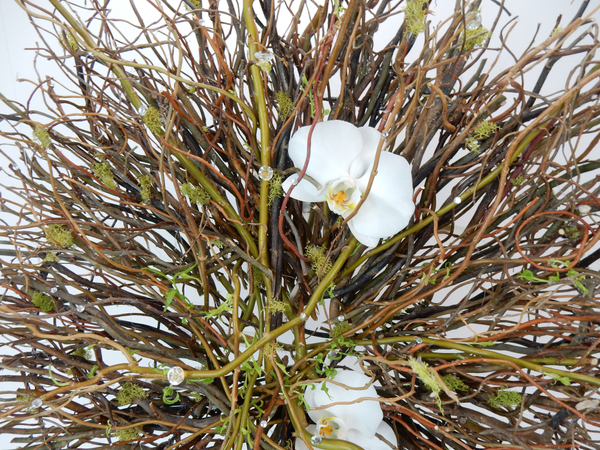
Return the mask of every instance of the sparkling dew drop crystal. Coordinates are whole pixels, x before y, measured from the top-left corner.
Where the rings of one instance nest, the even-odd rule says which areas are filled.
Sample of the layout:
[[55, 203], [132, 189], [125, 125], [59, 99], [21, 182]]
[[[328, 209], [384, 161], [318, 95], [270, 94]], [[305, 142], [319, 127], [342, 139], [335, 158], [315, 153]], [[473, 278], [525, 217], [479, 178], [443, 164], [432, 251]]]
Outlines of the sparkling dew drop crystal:
[[477, 29], [481, 26], [482, 22], [482, 17], [480, 13], [476, 12], [470, 16], [470, 19], [466, 26], [467, 30], [473, 30]]
[[85, 308], [83, 305], [79, 304], [75, 306], [77, 307], [76, 308], [77, 312], [84, 312]]
[[18, 166], [16, 164], [12, 163], [10, 165], [9, 163], [9, 168], [14, 171], [18, 170]]
[[590, 212], [592, 208], [591, 207], [590, 205], [579, 205], [577, 209], [578, 209], [581, 214], [586, 214]]
[[50, 293], [52, 294], [56, 294], [58, 292], [58, 288], [57, 287], [53, 287], [50, 289]]
[[389, 137], [389, 132], [385, 131], [382, 133], [382, 137], [386, 139], [387, 138]]
[[259, 51], [254, 53], [254, 55], [257, 61], [265, 63], [270, 63], [275, 60], [274, 59], [274, 55], [272, 53], [265, 51]]
[[139, 115], [143, 116], [147, 111], [147, 109], [148, 109], [146, 105], [143, 105], [139, 107], [138, 110]]
[[32, 401], [31, 406], [34, 408], [39, 408], [41, 407], [43, 403], [42, 399], [38, 398], [37, 398]]
[[343, 315], [339, 315], [337, 319], [338, 319], [339, 322], [343, 322], [345, 320], [345, 316]]
[[169, 369], [169, 370], [167, 374], [167, 379], [171, 385], [178, 385], [182, 383], [184, 381], [185, 377], [184, 370], [180, 367], [176, 366]]
[[262, 420], [260, 423], [260, 427], [262, 428], [266, 428], [268, 426], [268, 422], [266, 420]]
[[273, 176], [274, 172], [272, 168], [269, 166], [261, 166], [258, 172], [260, 180], [266, 181], [270, 180]]
[[456, 196], [453, 200], [455, 204], [456, 203], [457, 205], [461, 203], [462, 201], [462, 199], [461, 198], [457, 196], [457, 198]]
[[303, 320], [307, 319], [306, 318], [306, 314], [304, 312], [300, 314], [300, 318]]
[[319, 435], [313, 435], [310, 440], [312, 445], [320, 445], [322, 441], [322, 437]]
[[415, 340], [415, 341], [417, 344], [421, 344], [423, 341], [421, 337], [417, 337]]

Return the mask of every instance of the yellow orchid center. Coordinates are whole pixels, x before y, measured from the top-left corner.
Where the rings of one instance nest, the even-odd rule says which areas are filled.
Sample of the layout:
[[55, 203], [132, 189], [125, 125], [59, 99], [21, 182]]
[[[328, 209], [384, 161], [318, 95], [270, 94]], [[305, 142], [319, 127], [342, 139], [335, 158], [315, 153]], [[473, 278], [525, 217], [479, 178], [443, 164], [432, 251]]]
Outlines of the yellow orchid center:
[[328, 416], [323, 416], [318, 422], [317, 430], [318, 428], [318, 434], [323, 437], [327, 436], [328, 437], [336, 437], [337, 433], [340, 428], [339, 424], [336, 422], [340, 419], [332, 416], [326, 417]]
[[329, 206], [330, 210], [337, 214], [344, 216], [347, 215], [355, 209], [360, 199], [361, 193], [355, 186], [354, 180], [350, 179], [342, 179], [331, 184], [326, 195], [326, 199]]

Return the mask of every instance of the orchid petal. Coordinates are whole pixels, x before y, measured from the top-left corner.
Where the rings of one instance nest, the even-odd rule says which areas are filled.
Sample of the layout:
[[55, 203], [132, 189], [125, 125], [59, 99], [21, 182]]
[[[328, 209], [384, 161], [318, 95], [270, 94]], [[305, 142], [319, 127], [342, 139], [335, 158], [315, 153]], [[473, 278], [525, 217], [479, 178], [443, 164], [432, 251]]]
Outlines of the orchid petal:
[[360, 133], [362, 138], [362, 146], [360, 154], [357, 157], [351, 164], [349, 172], [350, 176], [357, 179], [363, 176], [372, 165], [379, 145], [382, 138], [381, 133], [374, 128], [370, 127], [361, 127], [357, 129]]
[[[363, 450], [385, 450], [396, 449], [396, 445], [397, 440], [394, 432], [390, 425], [383, 421], [381, 421], [377, 429], [376, 433], [381, 436], [385, 441], [381, 439], [377, 436], [371, 438], [367, 438], [355, 430], [351, 430], [346, 437], [346, 440], [355, 444], [363, 448]], [[391, 446], [385, 442], [388, 441], [391, 445]]]
[[380, 238], [378, 237], [368, 236], [360, 233], [354, 228], [353, 223], [353, 218], [347, 223], [353, 235], [360, 243], [366, 247], [370, 248], [375, 247], [378, 245]]
[[[308, 413], [311, 419], [317, 423], [324, 415], [333, 416], [342, 420], [350, 430], [355, 430], [366, 438], [373, 438], [383, 416], [379, 402], [373, 400], [355, 401], [363, 397], [379, 398], [373, 385], [366, 386], [371, 379], [362, 373], [345, 370], [339, 370], [333, 380], [344, 385], [358, 389], [349, 390], [330, 382], [326, 384], [327, 391], [321, 389], [323, 383], [317, 383], [314, 389], [307, 387], [305, 393], [305, 399], [311, 409]], [[338, 402], [343, 402], [346, 404], [327, 406]], [[313, 409], [323, 407], [323, 409]]]
[[[294, 188], [290, 196], [297, 200], [307, 202], [322, 202], [326, 200], [325, 194], [327, 191], [325, 187], [320, 190], [317, 190], [313, 184], [305, 179], [302, 179]], [[282, 183], [282, 188], [286, 193], [297, 179], [299, 175], [293, 174]]]
[[[332, 180], [348, 177], [351, 164], [361, 153], [363, 147], [362, 134], [354, 125], [343, 121], [332, 120], [315, 124], [311, 139], [310, 159], [306, 173], [323, 186]], [[292, 137], [289, 142], [288, 153], [293, 162], [295, 167], [303, 169], [306, 159], [310, 126], [306, 126], [299, 129]]]
[[[395, 235], [401, 230], [406, 227], [414, 213], [414, 204], [412, 200], [413, 187], [410, 167], [407, 161], [401, 156], [385, 152], [381, 154], [377, 172], [369, 194], [357, 213], [350, 221], [352, 233], [379, 238], [384, 238]], [[370, 167], [366, 174], [357, 181], [357, 185], [362, 191], [366, 189], [372, 167]]]

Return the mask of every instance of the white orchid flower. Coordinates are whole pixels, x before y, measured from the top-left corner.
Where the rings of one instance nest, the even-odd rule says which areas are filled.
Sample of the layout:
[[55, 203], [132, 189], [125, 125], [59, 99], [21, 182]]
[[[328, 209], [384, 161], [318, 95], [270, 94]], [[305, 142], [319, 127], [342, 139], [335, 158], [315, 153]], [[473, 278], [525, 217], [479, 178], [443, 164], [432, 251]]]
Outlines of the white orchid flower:
[[[363, 398], [378, 398], [375, 388], [369, 384], [370, 378], [362, 373], [346, 370], [339, 370], [332, 380], [346, 386], [359, 389], [348, 389], [326, 381], [326, 390], [322, 390], [323, 383], [317, 383], [314, 387], [308, 386], [305, 391], [305, 399], [310, 408], [308, 415], [317, 425], [308, 425], [307, 430], [314, 436], [313, 443], [328, 439], [339, 439], [348, 441], [361, 447], [365, 450], [385, 450], [396, 449], [396, 437], [391, 427], [383, 421], [383, 415], [379, 402], [375, 400], [359, 400]], [[295, 446], [295, 450], [308, 450], [306, 444], [298, 437]], [[341, 401], [345, 404], [332, 405]]]
[[[310, 157], [306, 174], [322, 186], [320, 190], [304, 178], [297, 183], [298, 175], [294, 174], [284, 181], [283, 186], [286, 192], [296, 183], [290, 197], [307, 202], [327, 202], [330, 210], [346, 218], [354, 211], [367, 187], [382, 134], [374, 128], [364, 127], [358, 128], [348, 122], [333, 120], [315, 124], [311, 140]], [[376, 174], [369, 194], [355, 216], [351, 218], [348, 224], [352, 233], [360, 243], [368, 247], [376, 246], [380, 238], [385, 238], [395, 235], [407, 225], [414, 212], [412, 177], [409, 164], [403, 157], [387, 152], [381, 152]], [[310, 126], [306, 126], [299, 129], [292, 137], [289, 143], [289, 155], [296, 167], [302, 169], [307, 157], [308, 138]]]

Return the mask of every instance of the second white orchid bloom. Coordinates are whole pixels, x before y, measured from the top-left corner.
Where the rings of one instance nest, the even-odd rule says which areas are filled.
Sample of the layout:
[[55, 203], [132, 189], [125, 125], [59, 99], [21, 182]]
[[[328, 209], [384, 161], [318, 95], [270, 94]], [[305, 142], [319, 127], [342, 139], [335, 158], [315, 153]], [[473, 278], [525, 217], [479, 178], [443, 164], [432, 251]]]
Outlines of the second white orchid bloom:
[[[327, 202], [331, 211], [346, 218], [354, 211], [367, 187], [378, 147], [382, 134], [374, 128], [364, 127], [358, 128], [347, 122], [334, 120], [316, 123], [311, 140], [310, 157], [306, 174], [322, 186], [318, 190], [310, 181], [303, 179], [297, 182], [298, 174], [293, 175], [284, 180], [283, 187], [287, 191], [293, 184], [297, 183], [290, 197], [307, 202]], [[402, 156], [382, 151], [375, 178], [368, 196], [356, 214], [348, 223], [350, 230], [359, 242], [368, 247], [376, 246], [380, 238], [385, 238], [395, 235], [407, 225], [414, 212], [412, 177], [409, 164]], [[296, 168], [302, 168], [306, 162], [310, 125], [299, 129], [292, 137], [289, 143], [289, 155]]]
[[[322, 389], [323, 383], [317, 383], [314, 387], [308, 386], [305, 391], [305, 399], [310, 408], [308, 415], [317, 425], [309, 425], [308, 430], [314, 436], [313, 443], [329, 439], [339, 439], [348, 441], [361, 447], [365, 450], [388, 450], [396, 448], [396, 438], [392, 429], [383, 419], [383, 415], [379, 402], [375, 400], [360, 400], [366, 398], [379, 398], [374, 386], [369, 385], [370, 378], [362, 373], [346, 370], [339, 370], [332, 380], [353, 389], [349, 389], [330, 382], [326, 382], [326, 389]], [[307, 450], [306, 444], [298, 438], [295, 445], [295, 450]], [[345, 403], [336, 405], [339, 401]]]

